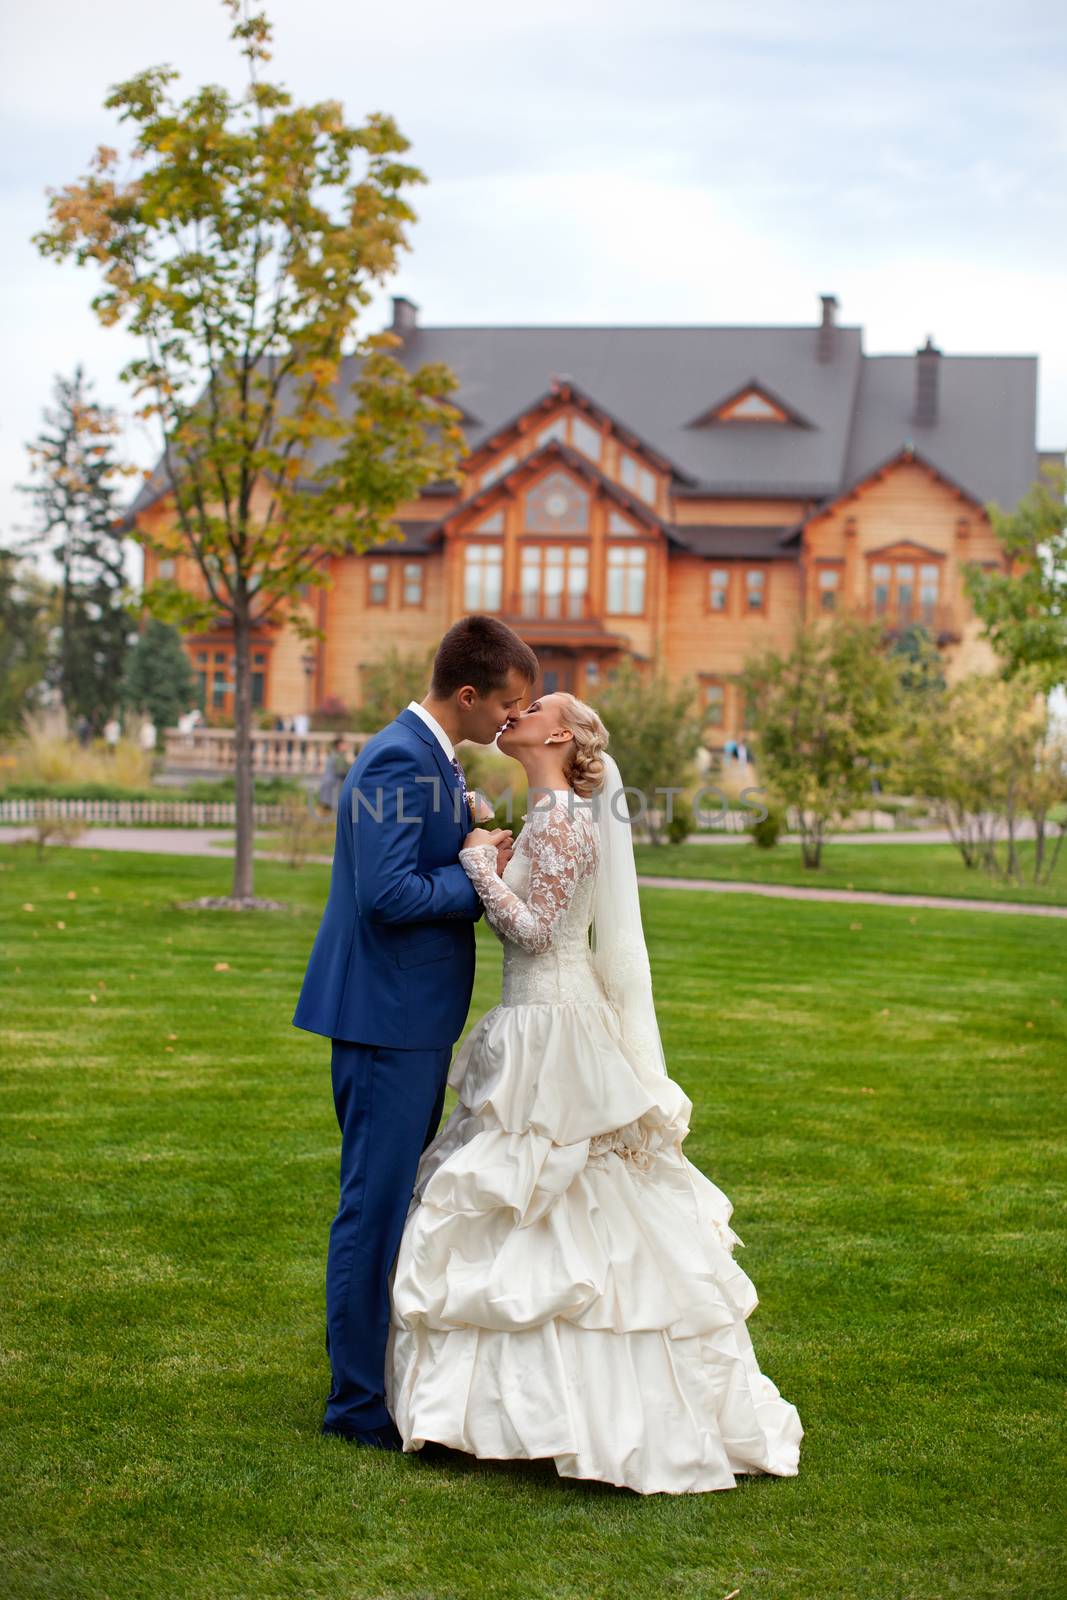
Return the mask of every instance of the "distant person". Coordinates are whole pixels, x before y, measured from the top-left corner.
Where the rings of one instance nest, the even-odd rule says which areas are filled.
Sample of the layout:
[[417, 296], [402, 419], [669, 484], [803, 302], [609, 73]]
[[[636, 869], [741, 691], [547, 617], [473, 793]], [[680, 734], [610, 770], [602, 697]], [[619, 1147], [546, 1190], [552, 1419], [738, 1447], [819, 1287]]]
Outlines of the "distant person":
[[332, 742], [318, 790], [318, 802], [321, 807], [332, 812], [337, 810], [340, 792], [349, 767], [344, 738], [338, 735]]
[[139, 732], [139, 741], [142, 751], [148, 753], [154, 750], [157, 744], [157, 729], [152, 719], [144, 719]]
[[293, 715], [292, 723], [293, 731], [298, 737], [306, 737], [310, 731], [310, 718], [306, 712], [299, 712]]
[[115, 717], [110, 717], [104, 726], [103, 734], [108, 750], [114, 751], [121, 737], [121, 725]]

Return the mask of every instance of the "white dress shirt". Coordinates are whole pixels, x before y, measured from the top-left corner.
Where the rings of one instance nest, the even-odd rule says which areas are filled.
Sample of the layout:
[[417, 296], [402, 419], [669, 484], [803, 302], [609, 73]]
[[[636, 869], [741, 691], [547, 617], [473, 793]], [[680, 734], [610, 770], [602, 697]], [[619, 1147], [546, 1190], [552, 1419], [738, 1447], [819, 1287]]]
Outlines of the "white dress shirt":
[[448, 735], [433, 715], [417, 701], [411, 700], [407, 708], [418, 716], [433, 732], [441, 745], [449, 762], [453, 761], [455, 754], [454, 746]]

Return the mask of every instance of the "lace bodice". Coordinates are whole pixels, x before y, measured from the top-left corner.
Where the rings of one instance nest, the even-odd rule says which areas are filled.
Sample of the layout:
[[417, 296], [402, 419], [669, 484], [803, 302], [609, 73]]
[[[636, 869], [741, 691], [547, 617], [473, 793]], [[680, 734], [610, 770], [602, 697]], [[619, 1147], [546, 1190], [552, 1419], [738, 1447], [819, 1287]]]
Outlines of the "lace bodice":
[[591, 807], [568, 790], [555, 791], [551, 805], [544, 794], [532, 805], [502, 878], [496, 871], [496, 849], [488, 844], [461, 849], [459, 858], [483, 901], [486, 917], [504, 945], [503, 1005], [575, 1001], [604, 1001], [604, 990], [592, 966], [588, 939], [599, 859], [599, 833]]

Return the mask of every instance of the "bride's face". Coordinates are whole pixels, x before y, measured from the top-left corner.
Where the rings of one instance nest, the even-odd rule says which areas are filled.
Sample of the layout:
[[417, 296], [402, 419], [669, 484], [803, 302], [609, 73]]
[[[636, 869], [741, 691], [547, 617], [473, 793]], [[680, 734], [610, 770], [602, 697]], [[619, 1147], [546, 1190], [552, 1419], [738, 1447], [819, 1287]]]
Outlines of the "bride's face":
[[569, 741], [572, 735], [562, 718], [562, 700], [559, 695], [550, 693], [532, 701], [526, 709], [511, 718], [497, 738], [497, 747], [506, 754], [517, 756], [521, 749], [543, 745], [553, 735], [561, 745]]

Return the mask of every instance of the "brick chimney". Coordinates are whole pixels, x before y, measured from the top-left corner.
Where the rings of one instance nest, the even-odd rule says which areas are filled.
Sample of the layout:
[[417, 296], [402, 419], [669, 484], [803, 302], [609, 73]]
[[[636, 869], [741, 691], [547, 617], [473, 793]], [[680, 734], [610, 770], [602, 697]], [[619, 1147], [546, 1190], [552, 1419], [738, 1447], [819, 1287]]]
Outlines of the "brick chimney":
[[824, 363], [832, 360], [834, 349], [835, 317], [839, 302], [834, 294], [823, 294], [820, 298], [822, 308], [821, 323], [818, 330], [816, 355], [819, 362]]
[[393, 318], [390, 331], [403, 339], [418, 329], [418, 305], [405, 296], [392, 296]]
[[912, 421], [920, 426], [931, 426], [937, 422], [939, 406], [939, 365], [942, 352], [933, 344], [932, 336], [928, 335], [926, 344], [916, 352], [916, 372], [915, 405]]

